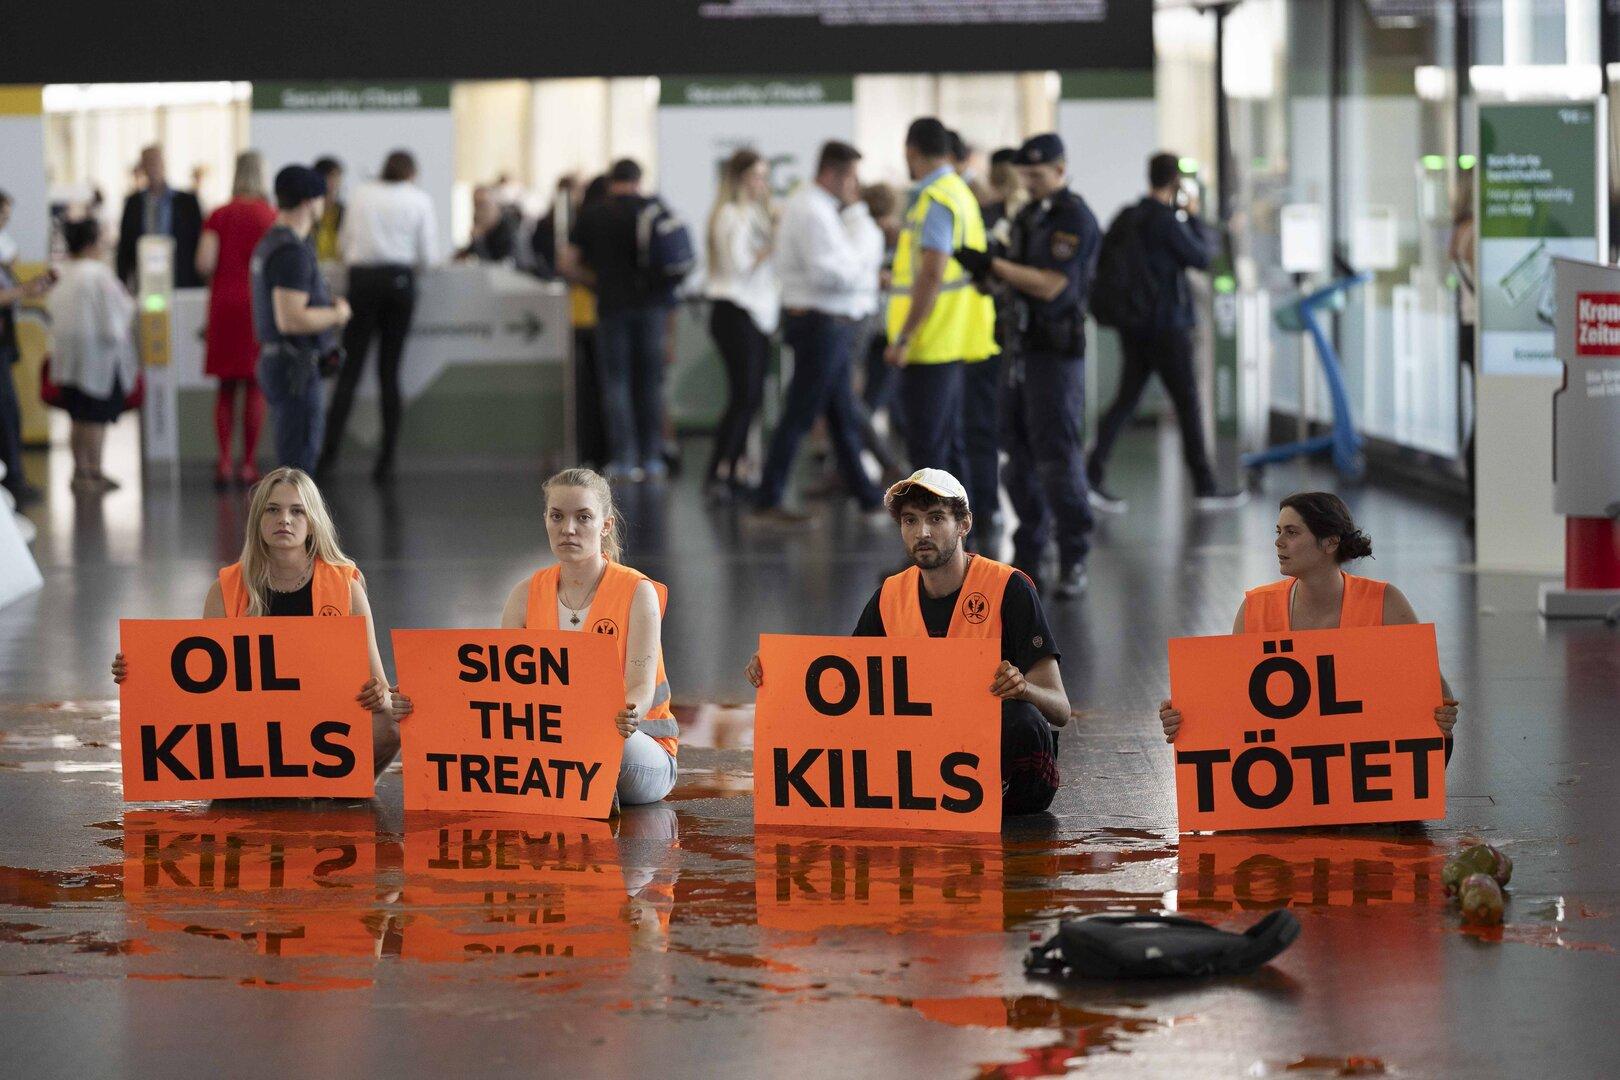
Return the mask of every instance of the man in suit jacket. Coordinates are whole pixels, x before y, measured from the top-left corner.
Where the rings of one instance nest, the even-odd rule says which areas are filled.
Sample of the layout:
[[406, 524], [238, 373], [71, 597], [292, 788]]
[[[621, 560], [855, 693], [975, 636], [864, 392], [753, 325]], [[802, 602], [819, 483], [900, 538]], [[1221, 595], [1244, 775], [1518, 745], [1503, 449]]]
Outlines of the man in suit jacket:
[[138, 238], [149, 233], [172, 235], [175, 240], [174, 265], [174, 283], [176, 287], [196, 287], [204, 284], [196, 269], [196, 253], [203, 222], [199, 201], [194, 193], [176, 190], [167, 185], [163, 148], [154, 144], [142, 150], [140, 162], [148, 183], [145, 189], [127, 197], [123, 210], [116, 257], [116, 269], [119, 277], [134, 291], [136, 284], [136, 251]]

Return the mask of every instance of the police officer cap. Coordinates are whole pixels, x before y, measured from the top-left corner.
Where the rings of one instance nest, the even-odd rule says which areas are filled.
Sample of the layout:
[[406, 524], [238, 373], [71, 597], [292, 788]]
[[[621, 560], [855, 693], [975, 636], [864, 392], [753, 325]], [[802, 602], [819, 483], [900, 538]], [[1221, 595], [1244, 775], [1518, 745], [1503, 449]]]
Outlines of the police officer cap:
[[284, 167], [276, 175], [274, 182], [274, 191], [279, 204], [294, 206], [308, 200], [325, 196], [327, 192], [326, 180], [315, 169], [302, 165], [293, 164]]
[[1024, 142], [1018, 151], [1014, 163], [1021, 166], [1046, 164], [1065, 159], [1065, 149], [1061, 139], [1056, 133], [1047, 133], [1034, 136]]

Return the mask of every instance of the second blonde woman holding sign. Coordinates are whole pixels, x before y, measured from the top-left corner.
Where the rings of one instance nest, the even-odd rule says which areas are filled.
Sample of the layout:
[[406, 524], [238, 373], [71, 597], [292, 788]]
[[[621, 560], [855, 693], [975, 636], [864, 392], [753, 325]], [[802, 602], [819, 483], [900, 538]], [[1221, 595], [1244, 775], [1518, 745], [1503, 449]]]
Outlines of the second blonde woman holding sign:
[[[670, 707], [670, 693], [661, 651], [661, 621], [667, 598], [667, 588], [621, 562], [621, 525], [607, 480], [590, 469], [574, 468], [556, 474], [544, 483], [546, 529], [551, 549], [558, 561], [519, 583], [509, 595], [503, 611], [501, 627], [592, 632], [612, 639], [624, 670], [625, 706], [613, 719], [625, 743], [616, 793], [619, 804], [632, 805], [661, 801], [673, 788], [677, 777], [678, 726]], [[402, 715], [413, 710], [409, 698], [395, 692], [395, 710]]]

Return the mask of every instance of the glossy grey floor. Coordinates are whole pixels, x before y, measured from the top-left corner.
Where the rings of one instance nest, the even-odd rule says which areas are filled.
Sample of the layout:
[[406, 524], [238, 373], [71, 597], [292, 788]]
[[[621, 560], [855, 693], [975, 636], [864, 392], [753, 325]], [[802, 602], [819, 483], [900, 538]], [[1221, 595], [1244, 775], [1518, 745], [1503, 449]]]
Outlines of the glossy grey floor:
[[[1611, 780], [1620, 758], [1613, 730], [1620, 647], [1609, 629], [1545, 624], [1534, 614], [1535, 578], [1474, 574], [1461, 515], [1442, 503], [1371, 487], [1343, 491], [1377, 549], [1365, 571], [1397, 582], [1439, 630], [1442, 664], [1464, 703], [1444, 824], [1233, 837], [1177, 838], [1169, 759], [1151, 712], [1165, 686], [1167, 637], [1224, 632], [1244, 588], [1275, 576], [1269, 545], [1276, 497], [1334, 478], [1299, 465], [1267, 475], [1264, 494], [1239, 512], [1199, 516], [1186, 510], [1173, 444], [1136, 432], [1122, 451], [1117, 481], [1131, 512], [1100, 523], [1087, 598], [1049, 607], [1079, 722], [1061, 746], [1065, 785], [1050, 817], [1017, 823], [1001, 838], [755, 838], [751, 810], [748, 693], [740, 672], [759, 631], [844, 633], [900, 551], [892, 529], [830, 508], [804, 536], [759, 535], [703, 505], [693, 480], [626, 492], [631, 562], [671, 586], [665, 654], [689, 737], [676, 796], [607, 825], [524, 835], [500, 821], [405, 817], [395, 770], [370, 805], [127, 808], [118, 799], [116, 698], [106, 672], [120, 617], [193, 617], [216, 570], [240, 548], [243, 497], [194, 482], [75, 501], [54, 462], [36, 462], [52, 496], [36, 516], [45, 591], [0, 612], [0, 1057], [14, 1076], [427, 1076], [519, 1072], [550, 1076], [1189, 1075], [1611, 1076], [1620, 1073], [1611, 1002], [1620, 972], [1620, 799]], [[516, 470], [407, 472], [387, 493], [346, 475], [329, 486], [346, 546], [366, 572], [380, 627], [492, 624], [509, 586], [545, 560], [537, 474]], [[1299, 913], [1304, 934], [1270, 969], [1247, 979], [1174, 985], [1050, 985], [1023, 976], [1020, 954], [1065, 913], [1173, 906], [1235, 927], [1282, 903]], [[1500, 843], [1517, 861], [1507, 925], [1499, 935], [1466, 934], [1439, 900], [1438, 861], [1466, 837]]]

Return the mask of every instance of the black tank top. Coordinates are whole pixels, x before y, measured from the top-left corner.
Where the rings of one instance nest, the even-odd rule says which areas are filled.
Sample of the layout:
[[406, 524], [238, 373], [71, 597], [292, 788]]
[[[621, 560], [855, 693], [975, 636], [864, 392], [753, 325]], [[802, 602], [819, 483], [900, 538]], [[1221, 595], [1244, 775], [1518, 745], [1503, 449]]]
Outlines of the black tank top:
[[272, 589], [268, 590], [269, 607], [268, 616], [313, 616], [312, 579], [296, 591], [284, 593]]

